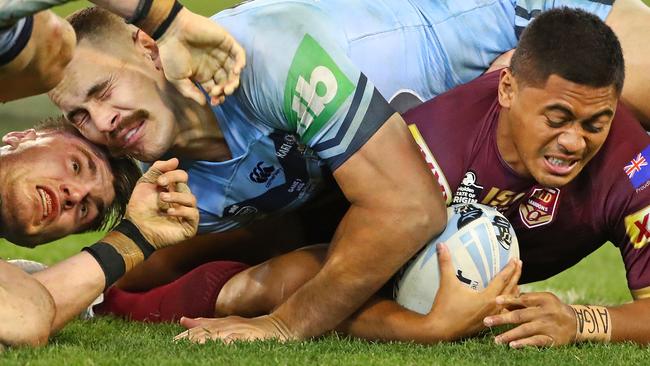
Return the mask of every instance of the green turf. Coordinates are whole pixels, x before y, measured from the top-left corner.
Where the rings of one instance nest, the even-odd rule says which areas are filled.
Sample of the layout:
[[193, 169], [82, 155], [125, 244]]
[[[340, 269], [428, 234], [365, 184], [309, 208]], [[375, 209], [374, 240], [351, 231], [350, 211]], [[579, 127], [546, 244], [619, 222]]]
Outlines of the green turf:
[[[567, 364], [590, 365], [642, 365], [650, 363], [650, 350], [630, 344], [608, 345], [584, 345], [545, 350], [512, 350], [492, 344], [490, 335], [468, 341], [427, 347], [409, 344], [377, 344], [330, 336], [313, 342], [293, 343], [283, 345], [272, 342], [263, 342], [226, 346], [216, 343], [201, 346], [184, 343], [172, 343], [171, 338], [183, 329], [176, 325], [143, 325], [111, 319], [98, 319], [91, 321], [75, 321], [52, 339], [49, 346], [38, 349], [13, 349], [0, 354], [0, 365], [130, 365], [153, 364], [168, 365], [203, 364], [228, 365], [300, 365], [304, 364], [327, 365], [410, 365], [414, 364], [433, 365], [563, 365]], [[540, 290], [553, 291], [566, 301], [581, 303], [616, 304], [631, 301], [626, 287], [623, 265], [617, 250], [612, 245], [607, 245], [571, 269], [549, 280], [524, 286], [525, 291]], [[0, 258], [25, 258], [53, 263], [75, 253], [82, 247], [96, 240], [97, 234], [85, 234], [68, 238], [33, 250], [21, 248], [0, 240]], [[0, 106], [0, 132], [26, 127], [39, 118], [57, 113], [44, 96], [40, 96], [6, 104]], [[183, 0], [190, 8], [203, 14], [211, 14], [221, 7], [231, 5], [234, 1]], [[64, 13], [86, 4], [76, 1], [57, 10]]]

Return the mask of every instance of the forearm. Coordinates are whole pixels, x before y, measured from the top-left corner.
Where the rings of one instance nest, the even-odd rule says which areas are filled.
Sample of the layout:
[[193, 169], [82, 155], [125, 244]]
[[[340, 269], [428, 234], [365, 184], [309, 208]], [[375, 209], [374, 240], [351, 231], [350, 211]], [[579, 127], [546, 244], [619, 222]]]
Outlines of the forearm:
[[132, 17], [138, 5], [139, 0], [90, 0], [95, 4], [125, 18], [129, 18]]
[[632, 341], [637, 343], [644, 344], [650, 343], [650, 299], [635, 300], [634, 302], [614, 307], [607, 307], [611, 321], [611, 342], [617, 342]]
[[356, 310], [390, 278], [429, 238], [430, 232], [419, 225], [425, 223], [397, 207], [377, 209], [368, 209], [353, 205], [339, 226], [323, 269], [274, 312], [298, 338], [306, 338], [316, 336], [332, 329]]
[[0, 81], [3, 86], [0, 90], [0, 101], [7, 101], [48, 91], [60, 81], [63, 75], [63, 71], [72, 57], [76, 41], [74, 32], [67, 22], [48, 10], [37, 14], [33, 18], [31, 29], [23, 28], [21, 37], [27, 37], [26, 42], [15, 44], [4, 57], [6, 63], [0, 65]]
[[86, 308], [103, 292], [105, 284], [105, 275], [97, 261], [88, 252], [82, 252], [42, 271], [33, 274], [33, 276], [47, 288], [54, 301], [56, 312], [52, 326], [52, 333], [56, 332]]
[[376, 341], [393, 341], [414, 342], [428, 344], [450, 340], [454, 337], [449, 334], [444, 334], [444, 329], [440, 329], [428, 323], [426, 316], [405, 309], [394, 301], [377, 297], [370, 300], [358, 311], [337, 327], [337, 331], [356, 337]]

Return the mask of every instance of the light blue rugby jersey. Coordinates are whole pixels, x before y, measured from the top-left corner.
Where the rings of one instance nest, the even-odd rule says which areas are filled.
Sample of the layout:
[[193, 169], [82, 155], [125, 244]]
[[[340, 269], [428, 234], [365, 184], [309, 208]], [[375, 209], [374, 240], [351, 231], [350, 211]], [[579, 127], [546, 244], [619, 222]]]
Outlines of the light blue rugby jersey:
[[611, 7], [601, 1], [427, 0], [257, 0], [220, 12], [212, 18], [231, 32], [247, 51], [247, 65], [243, 72], [239, 89], [214, 111], [234, 158], [226, 162], [182, 161], [181, 166], [189, 171], [190, 187], [198, 199], [201, 216], [200, 232], [211, 232], [232, 229], [264, 216], [298, 207], [324, 188], [323, 177], [325, 170], [334, 171], [364, 144], [393, 112], [385, 100], [393, 100], [397, 109], [401, 111], [480, 75], [498, 55], [515, 47], [519, 30], [540, 11], [552, 7], [567, 5], [585, 8], [604, 19]]

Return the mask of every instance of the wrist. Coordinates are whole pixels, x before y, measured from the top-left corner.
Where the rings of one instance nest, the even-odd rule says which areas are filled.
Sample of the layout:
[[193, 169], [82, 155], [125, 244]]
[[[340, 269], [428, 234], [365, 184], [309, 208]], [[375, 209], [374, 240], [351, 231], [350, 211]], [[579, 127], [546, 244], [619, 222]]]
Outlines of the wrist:
[[576, 334], [574, 339], [576, 343], [588, 341], [601, 342], [606, 343], [611, 341], [612, 327], [611, 317], [609, 311], [606, 307], [601, 306], [569, 305], [575, 314], [576, 322]]
[[125, 218], [114, 230], [110, 232], [99, 242], [83, 249], [89, 253], [96, 259], [103, 271], [106, 279], [105, 288], [107, 288], [119, 279], [127, 272], [150, 256], [154, 252], [155, 248], [144, 238], [136, 226]]
[[148, 34], [154, 39], [157, 40], [164, 34], [183, 7], [177, 0], [156, 0], [155, 3], [151, 0], [140, 0], [140, 1], [133, 16], [126, 21], [134, 24]]

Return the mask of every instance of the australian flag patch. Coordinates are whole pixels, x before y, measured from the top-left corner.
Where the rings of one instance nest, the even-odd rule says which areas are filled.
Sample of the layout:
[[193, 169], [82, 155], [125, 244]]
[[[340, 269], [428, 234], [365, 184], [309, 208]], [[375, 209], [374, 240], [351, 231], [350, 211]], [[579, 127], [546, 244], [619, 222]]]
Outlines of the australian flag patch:
[[645, 183], [650, 180], [650, 166], [648, 160], [650, 157], [650, 145], [638, 154], [624, 167], [624, 171], [634, 188], [637, 189]]

